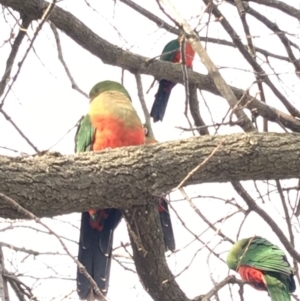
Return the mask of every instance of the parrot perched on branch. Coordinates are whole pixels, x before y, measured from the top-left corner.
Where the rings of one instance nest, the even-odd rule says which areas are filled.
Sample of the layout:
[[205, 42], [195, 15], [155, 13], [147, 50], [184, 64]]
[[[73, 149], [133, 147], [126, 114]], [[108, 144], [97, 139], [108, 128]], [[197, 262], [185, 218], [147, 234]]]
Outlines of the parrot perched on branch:
[[[165, 114], [165, 112], [172, 88], [177, 84], [164, 79], [163, 79], [159, 81], [159, 88], [155, 96], [155, 99], [150, 114], [154, 122], [162, 121]], [[160, 60], [167, 61], [174, 63], [181, 63], [182, 59], [180, 43], [181, 35], [179, 38], [171, 41], [164, 47]], [[192, 64], [195, 54], [195, 52], [190, 44], [186, 42], [184, 43], [185, 47], [184, 51], [185, 55], [185, 63], [187, 68], [191, 68]]]
[[[167, 200], [163, 197], [158, 197], [158, 200], [159, 204], [158, 209], [160, 217], [160, 220], [164, 238], [166, 252], [168, 250], [173, 251], [176, 249], [175, 240], [173, 232], [172, 224], [169, 211]], [[157, 142], [154, 137], [150, 128], [145, 124], [144, 126], [145, 130], [146, 139], [145, 144], [152, 144], [157, 143]]]
[[286, 258], [284, 252], [267, 240], [258, 236], [240, 240], [234, 244], [228, 254], [227, 260], [227, 264], [229, 268], [234, 270], [240, 274], [243, 280], [250, 281], [252, 285], [255, 289], [268, 291], [272, 301], [291, 301], [290, 293], [294, 292], [296, 288], [293, 270]]
[[[88, 114], [82, 119], [78, 128], [75, 138], [76, 147], [75, 152], [98, 151], [110, 148], [114, 148], [126, 146], [141, 145], [145, 143], [145, 130], [136, 112], [131, 103], [131, 99], [126, 89], [119, 83], [112, 81], [104, 81], [95, 85], [90, 92], [90, 106]], [[103, 295], [107, 294], [110, 272], [113, 237], [113, 233], [120, 221], [122, 217], [121, 211], [111, 208], [91, 211], [82, 213], [80, 233], [78, 260], [86, 267], [87, 271], [95, 281], [100, 289]], [[77, 284], [78, 294], [81, 299], [85, 299], [92, 300], [97, 297], [87, 278], [78, 269], [77, 274]]]

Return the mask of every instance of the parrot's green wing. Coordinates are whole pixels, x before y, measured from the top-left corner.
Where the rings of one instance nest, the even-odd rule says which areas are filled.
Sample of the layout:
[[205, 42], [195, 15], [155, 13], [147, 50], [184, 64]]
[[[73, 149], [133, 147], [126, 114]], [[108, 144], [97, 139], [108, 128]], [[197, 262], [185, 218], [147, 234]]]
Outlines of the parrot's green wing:
[[161, 55], [160, 60], [167, 61], [168, 61], [172, 62], [175, 56], [177, 51], [180, 50], [180, 46], [178, 40], [179, 39], [177, 39], [169, 42], [164, 48]]
[[286, 257], [283, 251], [265, 239], [260, 237], [256, 237], [252, 240], [250, 245], [245, 247], [247, 250], [244, 255], [241, 256], [241, 260], [238, 265], [244, 265], [251, 266], [258, 269], [265, 271], [276, 272], [282, 273], [287, 275], [291, 275], [292, 269], [287, 261]]
[[87, 115], [82, 117], [79, 123], [75, 137], [75, 151], [76, 153], [80, 152], [91, 151], [93, 142], [94, 141], [95, 129], [92, 125], [90, 118], [90, 117], [87, 113]]
[[272, 301], [290, 301], [291, 299], [290, 295], [288, 291], [290, 289], [286, 279], [278, 279], [278, 274], [277, 277], [276, 277], [267, 274], [264, 278], [267, 284], [267, 288], [270, 295]]

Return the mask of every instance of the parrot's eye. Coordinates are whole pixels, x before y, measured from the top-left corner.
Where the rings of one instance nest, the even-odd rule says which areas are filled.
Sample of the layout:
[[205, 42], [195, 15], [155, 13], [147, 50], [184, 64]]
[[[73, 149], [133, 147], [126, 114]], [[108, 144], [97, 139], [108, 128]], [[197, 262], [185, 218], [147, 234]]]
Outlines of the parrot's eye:
[[144, 133], [146, 137], [148, 135], [148, 131], [147, 127], [144, 127]]

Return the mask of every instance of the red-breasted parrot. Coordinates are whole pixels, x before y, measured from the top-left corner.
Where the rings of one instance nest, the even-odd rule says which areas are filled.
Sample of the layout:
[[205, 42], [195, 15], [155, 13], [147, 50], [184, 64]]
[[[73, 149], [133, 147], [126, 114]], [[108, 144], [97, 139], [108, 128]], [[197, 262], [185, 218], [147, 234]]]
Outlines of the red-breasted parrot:
[[[163, 79], [159, 81], [159, 88], [155, 96], [155, 99], [150, 114], [154, 122], [162, 121], [165, 114], [165, 112], [170, 95], [171, 91], [176, 84], [167, 80]], [[180, 38], [171, 41], [164, 47], [160, 60], [167, 61], [175, 63], [181, 63], [181, 55], [180, 42], [181, 36]], [[195, 54], [195, 52], [190, 44], [186, 42], [185, 45], [185, 60], [187, 68], [191, 68], [192, 64]]]
[[240, 274], [243, 280], [251, 282], [253, 287], [259, 290], [264, 290], [268, 291], [272, 301], [291, 301], [290, 293], [294, 292], [296, 288], [293, 270], [288, 261], [283, 251], [264, 238], [257, 236], [240, 240], [234, 244], [228, 254], [227, 260], [227, 264], [229, 268], [234, 270]]
[[[158, 202], [159, 204], [158, 209], [160, 217], [160, 220], [164, 238], [165, 247], [166, 251], [168, 250], [173, 251], [176, 249], [175, 240], [173, 232], [172, 224], [169, 211], [169, 207], [167, 201], [164, 197], [158, 197]], [[146, 139], [145, 144], [152, 144], [157, 143], [152, 133], [146, 124], [143, 126], [145, 127], [145, 131]]]
[[[145, 143], [145, 130], [136, 112], [131, 103], [131, 99], [126, 89], [119, 83], [112, 81], [104, 81], [95, 85], [90, 92], [90, 106], [88, 114], [82, 119], [78, 128], [75, 138], [76, 147], [76, 152], [94, 151], [98, 151], [110, 148], [115, 148], [124, 146], [141, 145]], [[109, 208], [108, 209], [92, 210], [82, 213], [80, 233], [78, 260], [85, 266], [88, 272], [93, 278], [104, 295], [107, 293], [109, 280], [112, 251], [113, 233], [122, 218], [121, 212], [117, 209]], [[93, 299], [94, 292], [87, 278], [77, 270], [77, 284], [78, 294], [81, 299]]]

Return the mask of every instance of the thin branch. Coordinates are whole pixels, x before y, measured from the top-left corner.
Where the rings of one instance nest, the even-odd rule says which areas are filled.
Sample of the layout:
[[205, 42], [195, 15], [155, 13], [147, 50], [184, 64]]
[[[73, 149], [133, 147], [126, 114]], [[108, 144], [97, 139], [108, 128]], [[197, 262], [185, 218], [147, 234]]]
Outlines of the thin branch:
[[258, 214], [271, 228], [277, 235], [279, 239], [285, 247], [291, 256], [293, 258], [299, 262], [300, 264], [300, 255], [295, 249], [290, 242], [286, 237], [281, 229], [278, 225], [264, 210], [260, 208], [248, 193], [239, 182], [235, 181], [231, 183], [233, 187], [236, 191], [243, 199], [247, 204], [250, 210], [251, 210]]
[[[248, 50], [252, 56], [255, 61], [256, 61], [256, 52], [252, 39], [249, 26], [247, 22], [246, 15], [246, 13], [244, 5], [241, 0], [234, 0], [237, 8], [239, 12], [242, 23], [246, 37], [248, 44]], [[262, 83], [263, 79], [260, 74], [261, 73], [255, 73], [256, 78], [259, 91], [260, 91], [260, 97], [263, 102], [266, 103], [265, 95]], [[263, 131], [266, 132], [268, 131], [268, 121], [265, 117], [263, 120]]]
[[190, 114], [192, 115], [194, 122], [195, 126], [188, 130], [194, 129], [198, 131], [200, 135], [209, 135], [208, 126], [206, 126], [203, 119], [202, 118], [200, 113], [199, 102], [197, 95], [197, 87], [193, 84], [189, 84], [189, 93], [190, 91], [189, 104]]
[[4, 277], [7, 279], [13, 289], [20, 301], [26, 301], [25, 295], [29, 300], [38, 301], [37, 297], [33, 294], [32, 289], [29, 287], [18, 278], [14, 275], [6, 271], [4, 271], [3, 276]]
[[7, 280], [4, 276], [3, 278], [3, 274], [5, 270], [4, 261], [4, 257], [3, 252], [1, 246], [0, 249], [0, 299], [4, 301], [10, 301], [8, 288], [7, 284]]
[[[299, 20], [300, 20], [300, 10], [299, 10], [294, 7], [287, 4], [283, 1], [271, 0], [246, 0], [249, 1], [254, 2], [260, 4], [266, 5], [266, 6], [275, 8]], [[296, 2], [295, 3], [296, 5]]]
[[272, 91], [284, 105], [292, 116], [300, 117], [300, 111], [289, 102], [286, 98], [275, 86], [268, 77], [265, 72], [262, 68], [253, 58], [250, 54], [244, 47], [238, 35], [234, 29], [217, 7], [214, 3], [209, 0], [202, 0], [207, 6], [210, 2], [212, 7], [212, 12], [217, 19], [220, 20], [220, 23], [228, 34], [229, 34], [233, 41], [236, 45], [238, 49], [245, 59], [252, 67], [263, 79], [264, 81], [269, 87]]
[[16, 124], [12, 119], [3, 109], [0, 104], [0, 111], [8, 122], [15, 128], [20, 135], [32, 148], [36, 153], [39, 153], [40, 151], [38, 149], [29, 139], [23, 132]]
[[[163, 78], [178, 83], [183, 83], [181, 67], [169, 62], [159, 61], [154, 61], [149, 64], [149, 59], [126, 51], [108, 42], [97, 35], [92, 31], [82, 22], [69, 13], [56, 6], [49, 18], [55, 25], [77, 43], [92, 54], [98, 57], [105, 63], [114, 66], [118, 66], [127, 70], [144, 74], [152, 75], [159, 79]], [[300, 132], [300, 121], [295, 118], [276, 109], [266, 105], [258, 100], [251, 97], [247, 96], [244, 103], [252, 99], [249, 109], [256, 109], [259, 115], [266, 118], [270, 121], [276, 122], [280, 121], [285, 126], [293, 131]], [[211, 92], [216, 95], [221, 95], [218, 89], [216, 88], [209, 75], [204, 75], [188, 70], [189, 82], [195, 84], [200, 89]], [[47, 8], [49, 4], [42, 0], [39, 1], [39, 10], [35, 7], [29, 6], [28, 2], [21, 2], [17, 0], [0, 0], [1, 3], [20, 12], [30, 10], [32, 17], [38, 18], [40, 15], [40, 10]], [[242, 96], [244, 91], [231, 86], [229, 86], [239, 100]], [[89, 37], [88, 42], [85, 37]]]
[[141, 77], [140, 73], [136, 72], [138, 73], [135, 73], [136, 82], [137, 86], [138, 96], [141, 104], [145, 119], [145, 123], [147, 124], [147, 127], [150, 132], [150, 135], [148, 136], [152, 137], [153, 135], [153, 134], [151, 126], [151, 118], [149, 112], [147, 108], [146, 102], [144, 97], [143, 88]]
[[[283, 208], [284, 213], [285, 215], [285, 219], [286, 221], [289, 234], [289, 238], [292, 246], [295, 248], [295, 240], [293, 231], [291, 221], [286, 202], [282, 188], [279, 180], [276, 180], [276, 184], [280, 198]], [[294, 259], [293, 259], [295, 274], [298, 280], [298, 283], [300, 283], [299, 274], [299, 270], [297, 261]]]
[[218, 235], [223, 238], [223, 239], [228, 241], [233, 244], [235, 243], [235, 242], [225, 235], [221, 230], [222, 229], [217, 229], [205, 216], [195, 205], [191, 199], [183, 188], [180, 188], [180, 191], [184, 197], [189, 203], [190, 205], [199, 217]]
[[[147, 18], [157, 24], [159, 28], [164, 28], [165, 30], [178, 36], [180, 35], [181, 31], [175, 27], [170, 25], [163, 20], [158, 17], [142, 7], [130, 0], [120, 0], [120, 1]], [[237, 48], [237, 46], [233, 43], [229, 41], [223, 40], [218, 38], [214, 38], [205, 36], [199, 36], [200, 40], [203, 41], [216, 44], [232, 47]], [[281, 60], [285, 61], [290, 62], [289, 58], [279, 55], [270, 52], [264, 49], [260, 48], [256, 48], [256, 51], [262, 54], [267, 57], [272, 57]], [[244, 45], [245, 49], [248, 46]]]
[[80, 272], [85, 275], [88, 280], [93, 288], [95, 292], [95, 294], [104, 300], [107, 300], [98, 287], [96, 283], [92, 277], [89, 274], [86, 269], [72, 253], [70, 252], [65, 244], [59, 235], [58, 235], [47, 225], [32, 213], [17, 203], [16, 201], [1, 193], [0, 192], [0, 196], [5, 200], [19, 212], [20, 212], [29, 218], [34, 220], [37, 223], [41, 225], [47, 229], [51, 235], [55, 236], [55, 237], [59, 242], [63, 248], [64, 250], [69, 256], [76, 264], [78, 267]]
[[202, 162], [189, 172], [187, 176], [182, 180], [174, 190], [175, 191], [183, 187], [190, 177], [191, 177], [202, 169], [211, 159], [221, 148], [224, 144], [225, 146], [225, 139], [221, 141], [216, 148], [212, 151], [210, 155], [205, 158]]
[[18, 247], [7, 243], [1, 242], [0, 243], [0, 248], [3, 247], [5, 247], [17, 252], [21, 252], [26, 253], [30, 255], [36, 256], [41, 255], [65, 255], [65, 254], [57, 252], [42, 252], [36, 251], [22, 247]]
[[[190, 43], [197, 54], [198, 54], [209, 73], [221, 95], [226, 99], [232, 109], [238, 102], [234, 94], [222, 76], [217, 68], [212, 61], [203, 47], [198, 37], [186, 21], [179, 13], [174, 7], [169, 0], [156, 0], [163, 3], [172, 13], [171, 20], [175, 19], [175, 24], [178, 24], [179, 28], [184, 31], [189, 43]], [[256, 131], [246, 114], [241, 110], [235, 112], [237, 118], [243, 120], [243, 129], [247, 132], [252, 131]], [[210, 5], [207, 2], [206, 5]]]
[[187, 70], [186, 59], [186, 52], [185, 54], [186, 46], [186, 41], [185, 37], [181, 35], [180, 42], [180, 47], [181, 65], [183, 77], [183, 83], [185, 90], [185, 105], [184, 116], [185, 116], [190, 127], [191, 128], [192, 126], [188, 116], [188, 111], [190, 95], [189, 87], [189, 83]]
[[[198, 126], [190, 128], [182, 127], [175, 127], [184, 131], [186, 131], [201, 130], [210, 128], [211, 127], [218, 127], [230, 125], [228, 126], [234, 126], [239, 124], [239, 121], [233, 122], [234, 121], [230, 121], [228, 122], [216, 123], [209, 125]], [[207, 132], [205, 135], [208, 135], [208, 131], [204, 131]]]
[[16, 81], [20, 73], [22, 67], [30, 51], [33, 46], [33, 44], [37, 37], [39, 33], [42, 28], [44, 23], [46, 22], [48, 18], [55, 6], [55, 4], [57, 0], [53, 0], [53, 2], [48, 4], [48, 5], [41, 18], [41, 22], [40, 23], [35, 31], [34, 35], [26, 51], [24, 56], [20, 62], [18, 64], [18, 69], [15, 75], [14, 75], [12, 83], [10, 84], [6, 93], [0, 103], [0, 108], [2, 109], [3, 106], [6, 98], [8, 95], [13, 85]]
[[64, 59], [59, 34], [57, 29], [53, 22], [49, 22], [50, 24], [50, 28], [52, 29], [55, 39], [57, 47], [58, 54], [58, 58], [59, 60], [62, 64], [70, 81], [72, 85], [72, 88], [77, 91], [81, 94], [87, 98], [89, 98], [88, 94], [87, 94], [82, 90], [79, 88], [74, 79]]
[[276, 23], [272, 22], [267, 18], [263, 15], [248, 6], [247, 11], [247, 13], [251, 15], [264, 24], [264, 25], [275, 33], [281, 41], [285, 48], [291, 63], [293, 64], [297, 73], [300, 74], [300, 62], [295, 56], [291, 48], [291, 42], [286, 36]]
[[246, 285], [244, 284], [249, 284], [249, 282], [243, 281], [236, 278], [235, 276], [231, 275], [230, 275], [220, 282], [211, 290], [206, 294], [203, 297], [202, 295], [194, 298], [193, 301], [209, 301], [211, 297], [212, 297], [221, 289], [228, 284], [237, 284], [241, 286]]
[[31, 21], [28, 17], [24, 16], [22, 20], [22, 24], [19, 30], [18, 34], [13, 43], [11, 51], [8, 58], [6, 62], [6, 68], [4, 72], [4, 74], [0, 83], [0, 98], [3, 94], [6, 86], [10, 78], [11, 71], [13, 67], [15, 59], [17, 55], [20, 46], [26, 34], [26, 31]]

